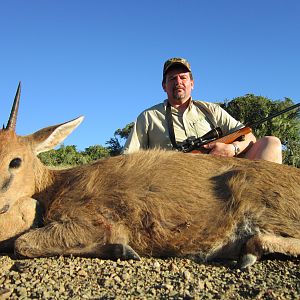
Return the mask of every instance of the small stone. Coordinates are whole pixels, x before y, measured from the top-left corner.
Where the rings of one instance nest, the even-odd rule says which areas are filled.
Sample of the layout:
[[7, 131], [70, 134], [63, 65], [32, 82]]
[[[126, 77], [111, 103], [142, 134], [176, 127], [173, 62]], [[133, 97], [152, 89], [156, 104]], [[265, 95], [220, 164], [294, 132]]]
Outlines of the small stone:
[[124, 280], [125, 281], [130, 279], [131, 277], [131, 275], [127, 273], [122, 274], [122, 278], [121, 276], [122, 280]]
[[205, 282], [200, 280], [199, 281], [198, 283], [199, 289], [203, 290], [205, 287]]
[[122, 281], [120, 277], [119, 276], [115, 276], [114, 279], [115, 282], [120, 283]]
[[80, 276], [85, 277], [89, 276], [88, 275], [86, 271], [81, 269], [82, 270], [79, 270], [77, 274]]
[[46, 298], [50, 298], [50, 293], [48, 291], [44, 291], [43, 293], [43, 297]]
[[185, 272], [184, 270], [183, 276], [184, 274], [184, 278], [188, 281], [191, 277], [191, 273], [190, 272], [186, 270]]
[[173, 290], [173, 286], [170, 284], [165, 284], [163, 285], [167, 290], [172, 291]]
[[208, 289], [212, 289], [212, 285], [209, 281], [205, 281], [205, 287]]
[[10, 270], [12, 268], [13, 264], [14, 263], [8, 262], [4, 262], [6, 263], [1, 264], [1, 273], [3, 273]]
[[65, 292], [65, 288], [63, 284], [60, 284], [59, 288], [58, 292], [59, 290], [59, 293], [61, 293]]
[[175, 272], [175, 273], [179, 272], [179, 269], [176, 264], [172, 263], [170, 266], [170, 268], [169, 268], [171, 272]]
[[19, 287], [16, 289], [17, 291], [18, 296], [22, 297], [27, 296], [27, 291], [25, 287]]
[[8, 299], [12, 293], [13, 292], [12, 290], [7, 288], [2, 288], [4, 289], [0, 289], [0, 300]]

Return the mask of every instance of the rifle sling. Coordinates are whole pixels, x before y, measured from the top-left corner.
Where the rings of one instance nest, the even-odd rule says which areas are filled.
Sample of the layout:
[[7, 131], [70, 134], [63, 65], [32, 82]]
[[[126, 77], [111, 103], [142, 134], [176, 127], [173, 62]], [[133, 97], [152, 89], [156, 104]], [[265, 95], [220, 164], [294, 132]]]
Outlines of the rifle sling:
[[168, 102], [167, 101], [166, 114], [166, 119], [168, 127], [169, 137], [171, 142], [174, 149], [178, 149], [178, 146], [176, 142], [174, 129], [172, 116], [171, 107], [170, 103]]

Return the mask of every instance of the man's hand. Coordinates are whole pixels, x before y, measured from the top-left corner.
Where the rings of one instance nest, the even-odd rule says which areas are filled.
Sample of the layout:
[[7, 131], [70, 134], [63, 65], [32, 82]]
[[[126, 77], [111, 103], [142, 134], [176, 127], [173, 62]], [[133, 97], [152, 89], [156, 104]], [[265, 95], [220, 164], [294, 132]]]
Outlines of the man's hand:
[[206, 149], [210, 150], [209, 154], [211, 154], [217, 156], [234, 157], [235, 155], [235, 148], [232, 144], [228, 144], [217, 142], [213, 142], [202, 146]]

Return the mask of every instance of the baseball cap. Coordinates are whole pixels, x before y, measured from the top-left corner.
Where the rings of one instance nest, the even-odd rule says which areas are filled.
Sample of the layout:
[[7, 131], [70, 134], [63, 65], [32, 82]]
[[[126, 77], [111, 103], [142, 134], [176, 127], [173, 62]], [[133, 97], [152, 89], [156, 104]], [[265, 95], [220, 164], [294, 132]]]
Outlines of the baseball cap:
[[174, 57], [176, 58], [171, 58], [167, 60], [164, 64], [163, 71], [163, 76], [164, 78], [167, 72], [172, 66], [177, 65], [181, 65], [185, 67], [189, 72], [191, 72], [191, 68], [190, 64], [186, 59], [182, 58], [178, 58]]

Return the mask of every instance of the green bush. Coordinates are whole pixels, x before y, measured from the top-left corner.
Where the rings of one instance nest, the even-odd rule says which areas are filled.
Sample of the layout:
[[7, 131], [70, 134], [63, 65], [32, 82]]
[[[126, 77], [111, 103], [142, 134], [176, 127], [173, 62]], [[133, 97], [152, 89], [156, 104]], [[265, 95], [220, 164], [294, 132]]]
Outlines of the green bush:
[[[299, 167], [300, 167], [300, 117], [299, 110], [296, 109], [280, 115], [253, 128], [253, 132], [257, 138], [270, 135], [276, 136], [280, 139], [283, 146], [283, 163]], [[257, 122], [267, 116], [272, 115], [290, 106], [295, 105], [291, 99], [287, 98], [281, 101], [279, 100], [273, 101], [265, 97], [260, 96], [256, 96], [252, 94], [247, 94], [247, 95], [235, 98], [233, 100], [220, 104], [224, 109], [236, 119], [245, 124], [250, 124], [250, 127]]]
[[104, 158], [110, 156], [109, 150], [104, 147], [99, 145], [91, 146], [85, 149], [85, 151], [77, 151], [77, 150], [75, 145], [67, 146], [62, 145], [56, 150], [52, 150], [39, 154], [39, 158], [45, 165], [52, 166], [69, 166], [80, 165], [88, 163], [95, 160]]

